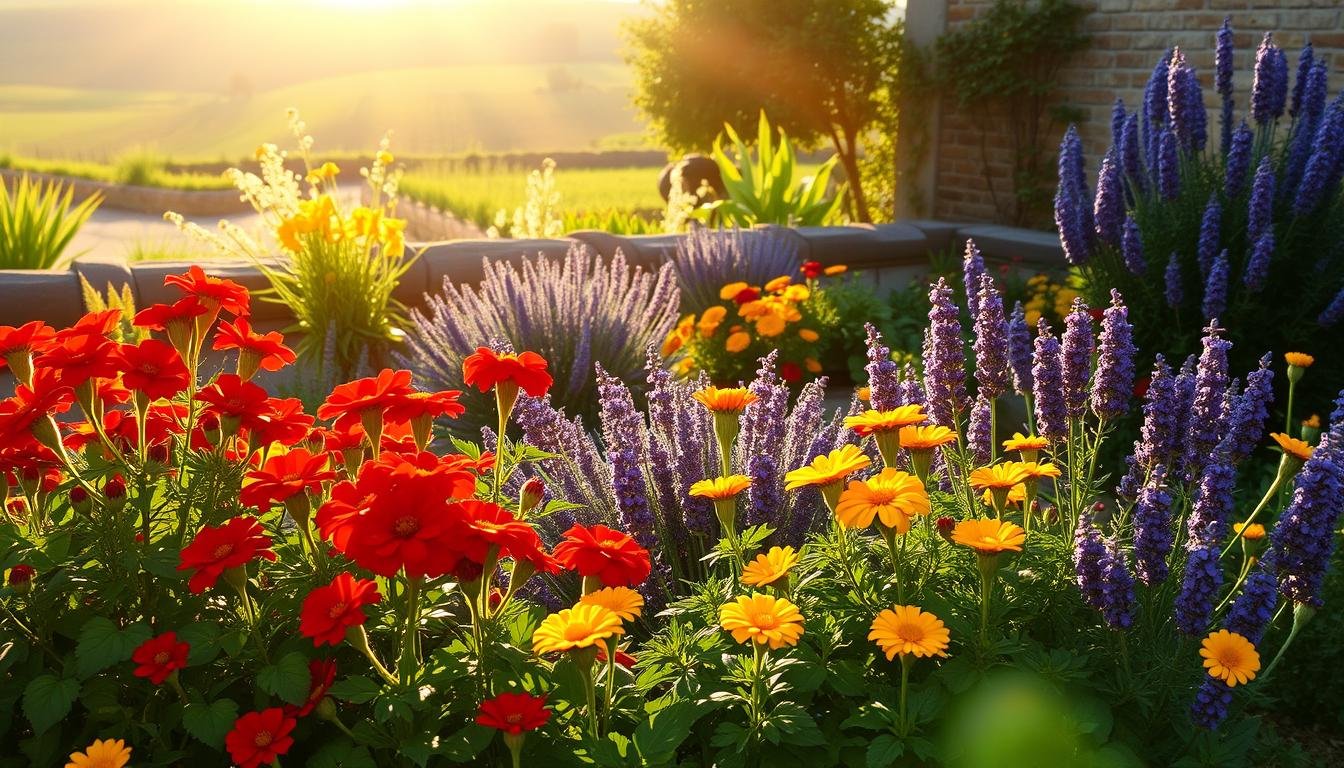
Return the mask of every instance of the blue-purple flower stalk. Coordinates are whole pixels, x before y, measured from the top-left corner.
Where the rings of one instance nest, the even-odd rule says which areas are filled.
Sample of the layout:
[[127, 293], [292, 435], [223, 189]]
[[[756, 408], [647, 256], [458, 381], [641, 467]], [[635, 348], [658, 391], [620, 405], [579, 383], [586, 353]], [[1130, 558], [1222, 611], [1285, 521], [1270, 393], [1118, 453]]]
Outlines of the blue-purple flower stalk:
[[1133, 216], [1127, 214], [1123, 226], [1121, 240], [1121, 252], [1123, 261], [1126, 267], [1132, 274], [1141, 275], [1146, 271], [1146, 261], [1143, 254], [1141, 231]]
[[1285, 166], [1283, 185], [1285, 189], [1297, 188], [1313, 148], [1314, 142], [1326, 107], [1327, 87], [1327, 70], [1323, 64], [1317, 64], [1309, 70], [1305, 84], [1300, 83], [1303, 91], [1300, 111], [1295, 119]]
[[1127, 470], [1116, 490], [1124, 498], [1133, 499], [1137, 495], [1146, 475], [1157, 465], [1171, 463], [1180, 445], [1177, 433], [1179, 422], [1179, 402], [1177, 397], [1174, 376], [1161, 354], [1156, 356], [1142, 411], [1144, 418], [1139, 437], [1130, 456], [1126, 458]]
[[1338, 427], [1332, 423], [1331, 430], [1322, 436], [1312, 455], [1297, 474], [1291, 501], [1270, 533], [1270, 540], [1276, 559], [1280, 592], [1295, 603], [1316, 607], [1321, 604], [1321, 588], [1335, 544], [1335, 533], [1343, 507], [1339, 502], [1344, 493], [1344, 468], [1341, 464], [1341, 451], [1336, 443], [1340, 436], [1333, 431]]
[[1059, 232], [1066, 259], [1076, 266], [1085, 263], [1090, 257], [1093, 228], [1091, 200], [1092, 196], [1088, 193], [1084, 166], [1082, 144], [1075, 127], [1070, 125], [1061, 143], [1058, 165], [1059, 182], [1055, 200], [1055, 222]]
[[1225, 620], [1224, 629], [1239, 634], [1258, 645], [1270, 623], [1278, 603], [1278, 587], [1273, 550], [1269, 550], [1256, 565], [1244, 582], [1241, 592], [1233, 603]]
[[1206, 114], [1200, 87], [1194, 68], [1187, 61], [1183, 51], [1178, 48], [1174, 51], [1168, 71], [1168, 104], [1170, 125], [1182, 152], [1191, 153], [1202, 151], [1207, 141]]
[[1122, 227], [1126, 218], [1124, 189], [1115, 149], [1111, 148], [1103, 159], [1098, 180], [1094, 209], [1095, 232], [1099, 240], [1112, 246], [1120, 246]]
[[1202, 308], [1203, 315], [1206, 320], [1214, 320], [1219, 316], [1225, 313], [1227, 306], [1230, 271], [1228, 251], [1224, 249], [1213, 262], [1208, 272], [1206, 280]]
[[1301, 111], [1304, 98], [1305, 83], [1314, 65], [1314, 48], [1309, 40], [1300, 51], [1296, 79], [1294, 83], [1288, 110], [1290, 117], [1297, 117]]
[[1087, 306], [1080, 298], [1075, 298], [1065, 322], [1065, 330], [1063, 334], [1060, 366], [1064, 400], [1067, 416], [1075, 419], [1083, 416], [1087, 407], [1094, 341], [1091, 315]]
[[1246, 187], [1247, 177], [1249, 172], [1254, 135], [1244, 120], [1232, 134], [1231, 143], [1226, 155], [1224, 186], [1225, 197], [1230, 200], [1238, 197]]
[[1171, 50], [1156, 64], [1145, 88], [1142, 110], [1142, 132], [1145, 140], [1146, 166], [1152, 171], [1158, 168], [1160, 148], [1159, 139], [1165, 128], [1168, 111], [1168, 69], [1171, 59]]
[[1287, 61], [1282, 49], [1273, 43], [1272, 33], [1266, 32], [1257, 51], [1251, 97], [1251, 112], [1256, 123], [1263, 126], [1275, 120], [1283, 114], [1287, 95]]
[[1101, 574], [1102, 605], [1101, 612], [1106, 623], [1110, 628], [1118, 630], [1128, 629], [1133, 623], [1135, 598], [1134, 583], [1124, 553], [1115, 537], [1111, 537], [1104, 541], [1104, 552], [1098, 564]]
[[967, 433], [967, 443], [974, 466], [985, 466], [991, 463], [993, 456], [993, 403], [984, 390], [978, 392], [971, 411]]
[[1341, 151], [1344, 147], [1344, 102], [1337, 98], [1321, 119], [1314, 143], [1293, 202], [1293, 211], [1296, 216], [1303, 216], [1313, 211], [1336, 191], [1341, 172]]
[[1344, 318], [1344, 288], [1341, 288], [1335, 295], [1332, 300], [1317, 318], [1317, 324], [1322, 327], [1327, 328], [1332, 327], [1340, 323]]
[[610, 376], [598, 363], [597, 374], [603, 436], [607, 456], [612, 465], [612, 488], [622, 529], [628, 531], [645, 548], [653, 548], [660, 533], [648, 495], [648, 486], [644, 470], [647, 458], [643, 438], [643, 419], [636, 410], [629, 390], [620, 379]]
[[925, 386], [931, 423], [957, 430], [956, 414], [966, 412], [967, 404], [964, 346], [958, 309], [952, 300], [952, 290], [941, 277], [930, 289], [929, 342], [924, 362]]
[[1186, 441], [1183, 467], [1189, 482], [1196, 480], [1213, 450], [1220, 440], [1222, 432], [1222, 400], [1229, 383], [1228, 361], [1227, 356], [1232, 343], [1221, 337], [1221, 330], [1210, 324], [1201, 343], [1203, 348], [1193, 378], [1193, 384], [1189, 406], [1180, 411], [1183, 420], [1180, 431], [1184, 433]]
[[882, 343], [881, 335], [873, 324], [865, 323], [866, 344], [868, 361], [865, 367], [870, 394], [870, 404], [873, 409], [881, 411], [891, 410], [901, 404], [900, 383], [901, 381], [899, 367], [891, 358], [890, 349]]
[[1270, 265], [1276, 245], [1273, 230], [1267, 230], [1255, 241], [1243, 273], [1243, 283], [1250, 292], [1257, 293], [1263, 289], [1268, 278]]
[[1169, 257], [1164, 273], [1164, 297], [1168, 306], [1174, 309], [1179, 308], [1184, 299], [1184, 292], [1178, 254], [1174, 252]]
[[1267, 353], [1261, 358], [1259, 368], [1247, 376], [1246, 388], [1234, 398], [1225, 428], [1225, 433], [1216, 451], [1227, 455], [1232, 462], [1239, 462], [1248, 457], [1262, 438], [1269, 405], [1273, 399], [1273, 381], [1272, 356]]
[[975, 377], [979, 391], [990, 401], [1008, 391], [1011, 385], [1008, 355], [1007, 323], [1004, 313], [1002, 299], [991, 277], [987, 274], [981, 274], [977, 286], [977, 310], [973, 319], [974, 342], [973, 347], [976, 362]]
[[1054, 336], [1045, 318], [1038, 320], [1037, 336], [1035, 340], [1032, 372], [1034, 383], [1034, 400], [1037, 434], [1055, 440], [1062, 440], [1068, 436], [1067, 411], [1064, 399], [1061, 366], [1061, 346], [1058, 338]]
[[1209, 730], [1215, 730], [1226, 717], [1233, 697], [1232, 689], [1222, 680], [1205, 674], [1190, 709], [1191, 720], [1196, 726]]
[[1169, 573], [1168, 558], [1174, 544], [1173, 515], [1172, 508], [1173, 498], [1166, 486], [1167, 474], [1165, 465], [1159, 463], [1153, 467], [1136, 500], [1133, 513], [1134, 538], [1133, 543], [1137, 578], [1149, 587], [1165, 581]]
[[1272, 161], [1268, 155], [1261, 159], [1253, 179], [1247, 213], [1247, 241], [1255, 243], [1264, 231], [1270, 231], [1274, 202], [1276, 180]]
[[1133, 390], [1135, 375], [1134, 357], [1137, 351], [1133, 341], [1133, 330], [1128, 318], [1128, 311], [1118, 290], [1111, 289], [1111, 305], [1104, 311], [1098, 349], [1097, 366], [1091, 394], [1091, 406], [1093, 412], [1102, 422], [1118, 418], [1126, 413]]
[[1215, 62], [1215, 89], [1221, 98], [1221, 111], [1220, 128], [1221, 134], [1220, 152], [1226, 157], [1230, 150], [1232, 135], [1233, 97], [1233, 55], [1234, 51], [1233, 34], [1230, 17], [1226, 17], [1216, 37]]
[[1014, 391], [1024, 396], [1031, 396], [1033, 389], [1032, 362], [1033, 344], [1029, 328], [1026, 322], [1024, 309], [1020, 301], [1015, 303], [1013, 310], [1008, 320], [1007, 329], [1008, 358], [1013, 380]]
[[979, 310], [979, 297], [981, 277], [987, 274], [985, 264], [981, 252], [972, 239], [967, 239], [963, 259], [963, 283], [970, 317], [975, 318]]
[[[1126, 119], [1122, 129], [1121, 140], [1119, 144], [1119, 162], [1123, 176], [1123, 180], [1133, 188], [1141, 191], [1146, 188], [1144, 169], [1145, 160], [1140, 148], [1138, 115], [1129, 115]], [[1133, 195], [1129, 194], [1128, 199], [1132, 200]]]
[[1222, 209], [1216, 195], [1211, 196], [1202, 217], [1196, 252], [1201, 275], [1207, 275], [1218, 251], [1222, 213]]
[[1158, 173], [1158, 187], [1159, 193], [1164, 200], [1172, 200], [1176, 198], [1179, 192], [1180, 184], [1180, 164], [1176, 137], [1169, 131], [1163, 128], [1159, 134], [1157, 163]]
[[1102, 535], [1090, 518], [1085, 516], [1078, 521], [1074, 537], [1074, 556], [1075, 580], [1086, 604], [1095, 609], [1102, 610], [1105, 606], [1105, 595], [1103, 581], [1102, 561], [1106, 556], [1106, 548]]

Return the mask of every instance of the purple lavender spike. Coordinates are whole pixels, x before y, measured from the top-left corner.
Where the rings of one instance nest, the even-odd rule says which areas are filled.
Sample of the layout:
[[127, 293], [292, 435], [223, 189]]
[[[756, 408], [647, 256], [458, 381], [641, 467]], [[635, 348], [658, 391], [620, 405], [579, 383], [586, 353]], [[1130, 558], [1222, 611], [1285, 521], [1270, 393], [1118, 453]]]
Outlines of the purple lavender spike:
[[1008, 321], [1008, 357], [1013, 379], [1013, 387], [1016, 392], [1025, 396], [1031, 394], [1033, 390], [1032, 363], [1033, 344], [1025, 318], [1024, 309], [1020, 301], [1015, 303], [1013, 311]]
[[984, 466], [989, 464], [991, 460], [992, 444], [994, 437], [992, 433], [991, 402], [984, 391], [980, 391], [977, 395], [971, 410], [967, 435], [967, 441], [973, 462], [977, 466]]
[[1320, 326], [1326, 328], [1332, 327], [1344, 319], [1344, 288], [1341, 288], [1336, 294], [1328, 306], [1322, 312], [1318, 317], [1316, 322]]
[[1036, 338], [1032, 372], [1034, 383], [1034, 402], [1037, 433], [1053, 440], [1063, 439], [1068, 435], [1067, 410], [1063, 395], [1063, 385], [1061, 369], [1061, 346], [1043, 317], [1038, 322], [1038, 334]]
[[978, 310], [974, 317], [974, 338], [973, 348], [976, 362], [975, 375], [979, 389], [991, 400], [1009, 390], [1011, 382], [1008, 361], [1007, 329], [1002, 300], [992, 278], [986, 274], [981, 274], [977, 288]]
[[1253, 133], [1243, 121], [1232, 134], [1230, 147], [1226, 154], [1224, 189], [1225, 196], [1229, 201], [1239, 196], [1246, 187], [1252, 151]]
[[1263, 125], [1270, 123], [1283, 114], [1287, 95], [1287, 62], [1283, 51], [1273, 43], [1272, 33], [1266, 32], [1257, 51], [1251, 98], [1251, 111], [1256, 124]]
[[1297, 117], [1301, 111], [1304, 98], [1305, 84], [1314, 63], [1314, 48], [1309, 40], [1303, 47], [1299, 55], [1297, 75], [1293, 88], [1288, 112], [1291, 117]]
[[1122, 231], [1121, 244], [1122, 259], [1129, 272], [1135, 275], [1142, 275], [1146, 270], [1146, 263], [1143, 253], [1140, 228], [1132, 215], [1126, 215]]
[[1149, 587], [1158, 584], [1167, 578], [1169, 571], [1168, 558], [1174, 543], [1173, 518], [1172, 508], [1173, 498], [1166, 486], [1167, 471], [1164, 465], [1156, 464], [1137, 497], [1133, 513], [1134, 539], [1133, 545], [1138, 579]]
[[924, 363], [925, 385], [931, 423], [957, 429], [956, 414], [965, 411], [967, 406], [964, 343], [962, 339], [959, 312], [952, 300], [952, 290], [942, 277], [930, 290], [929, 335], [930, 342]]
[[1168, 306], [1174, 309], [1178, 309], [1185, 298], [1178, 254], [1174, 252], [1170, 256], [1164, 272], [1164, 297]]
[[1177, 140], [1173, 133], [1163, 128], [1158, 139], [1158, 155], [1157, 159], [1158, 177], [1158, 187], [1161, 197], [1166, 200], [1175, 199], [1179, 192], [1180, 182], [1180, 165], [1177, 147]]
[[1218, 251], [1222, 213], [1222, 209], [1216, 195], [1210, 197], [1202, 217], [1197, 246], [1197, 261], [1202, 275], [1207, 275], [1212, 266], [1213, 261]]
[[1112, 147], [1104, 157], [1099, 176], [1094, 207], [1095, 232], [1099, 240], [1113, 246], [1120, 246], [1121, 230], [1125, 217], [1125, 205], [1124, 192], [1120, 169]]
[[1099, 562], [1101, 580], [1102, 606], [1101, 610], [1106, 623], [1111, 629], [1122, 630], [1127, 629], [1133, 624], [1135, 603], [1134, 583], [1124, 553], [1116, 539], [1112, 537], [1104, 541], [1104, 553]]
[[1265, 420], [1268, 416], [1268, 407], [1273, 399], [1273, 370], [1270, 366], [1273, 358], [1267, 352], [1261, 359], [1259, 368], [1248, 375], [1245, 390], [1235, 398], [1227, 421], [1226, 430], [1217, 450], [1228, 455], [1233, 462], [1238, 462], [1249, 456], [1263, 436]]
[[1215, 90], [1220, 94], [1222, 107], [1221, 116], [1221, 138], [1220, 151], [1225, 157], [1230, 150], [1232, 133], [1233, 91], [1233, 34], [1229, 17], [1225, 17], [1223, 24], [1218, 33], [1215, 56]]
[[972, 239], [967, 239], [963, 260], [963, 282], [969, 313], [973, 319], [979, 311], [979, 300], [980, 278], [987, 273], [981, 252]]
[[1092, 357], [1094, 346], [1092, 321], [1088, 307], [1080, 298], [1075, 298], [1069, 314], [1066, 319], [1066, 326], [1062, 337], [1061, 372], [1064, 401], [1069, 418], [1082, 418], [1087, 406]]
[[873, 409], [881, 411], [890, 410], [900, 405], [900, 388], [899, 367], [892, 359], [889, 348], [882, 343], [881, 335], [873, 324], [865, 323], [865, 329], [868, 364], [865, 366], [870, 390], [870, 404]]
[[1206, 281], [1202, 307], [1204, 318], [1211, 321], [1226, 312], [1227, 305], [1229, 276], [1230, 269], [1228, 252], [1225, 248], [1214, 261], [1208, 273]]
[[1344, 467], [1340, 467], [1341, 452], [1335, 445], [1336, 434], [1326, 433], [1296, 477], [1291, 502], [1271, 532], [1270, 537], [1277, 563], [1280, 592], [1295, 603], [1317, 606], [1321, 604], [1321, 588], [1335, 544], [1335, 535], [1341, 511], [1339, 500], [1344, 492]]
[[1270, 263], [1275, 249], [1275, 241], [1274, 234], [1271, 230], [1264, 232], [1254, 244], [1243, 274], [1243, 282], [1247, 289], [1253, 293], [1257, 293], [1263, 289], [1268, 276]]
[[1126, 413], [1134, 384], [1134, 358], [1137, 351], [1133, 341], [1133, 330], [1128, 318], [1128, 311], [1118, 290], [1111, 289], [1111, 305], [1104, 311], [1098, 351], [1098, 357], [1091, 395], [1091, 408], [1098, 418], [1104, 421], [1118, 418]]

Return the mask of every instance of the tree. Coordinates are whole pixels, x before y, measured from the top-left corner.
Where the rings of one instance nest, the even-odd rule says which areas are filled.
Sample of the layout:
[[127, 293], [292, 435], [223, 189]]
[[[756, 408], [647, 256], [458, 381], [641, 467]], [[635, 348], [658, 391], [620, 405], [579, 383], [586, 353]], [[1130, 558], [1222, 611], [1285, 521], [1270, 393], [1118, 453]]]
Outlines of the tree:
[[727, 122], [749, 136], [762, 108], [774, 123], [804, 144], [831, 143], [851, 184], [855, 219], [871, 220], [859, 173], [860, 142], [878, 116], [879, 107], [893, 78], [904, 26], [884, 0], [667, 0], [652, 5], [650, 16], [630, 22], [626, 28], [632, 47], [627, 57], [636, 72], [638, 104], [663, 142], [678, 151], [707, 147]]

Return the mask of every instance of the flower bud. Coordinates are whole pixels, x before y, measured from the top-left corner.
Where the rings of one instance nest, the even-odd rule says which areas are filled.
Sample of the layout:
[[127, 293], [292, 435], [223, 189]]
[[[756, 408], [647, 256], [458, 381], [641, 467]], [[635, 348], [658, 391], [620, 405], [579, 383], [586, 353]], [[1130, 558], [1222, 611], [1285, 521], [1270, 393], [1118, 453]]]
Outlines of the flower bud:
[[89, 495], [86, 489], [80, 485], [76, 485], [69, 491], [68, 498], [73, 509], [77, 512], [86, 515], [91, 511], [92, 503]]
[[22, 522], [27, 519], [27, 505], [24, 499], [16, 497], [7, 501], [5, 507], [7, 513], [17, 521]]
[[328, 696], [324, 696], [317, 704], [314, 710], [315, 714], [322, 720], [333, 721], [337, 720], [337, 707], [333, 699]]
[[124, 481], [120, 475], [115, 475], [104, 484], [103, 493], [107, 500], [108, 506], [114, 510], [120, 510], [126, 504], [126, 489]]
[[545, 494], [545, 484], [538, 478], [531, 478], [525, 482], [521, 490], [519, 504], [519, 515], [526, 515], [540, 504]]
[[952, 542], [952, 534], [955, 527], [955, 521], [950, 517], [946, 516], [938, 517], [935, 523], [938, 532], [940, 536], [949, 542]]
[[31, 591], [32, 585], [36, 572], [32, 566], [25, 564], [16, 564], [9, 572], [7, 579], [7, 583], [14, 592], [18, 594], [26, 594]]

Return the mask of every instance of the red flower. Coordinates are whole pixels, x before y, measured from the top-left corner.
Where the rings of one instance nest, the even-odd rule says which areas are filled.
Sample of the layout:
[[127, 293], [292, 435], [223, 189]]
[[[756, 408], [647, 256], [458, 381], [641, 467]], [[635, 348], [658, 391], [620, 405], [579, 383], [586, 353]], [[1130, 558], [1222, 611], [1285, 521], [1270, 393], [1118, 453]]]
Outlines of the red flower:
[[148, 339], [137, 345], [121, 344], [116, 355], [125, 387], [143, 393], [149, 400], [170, 399], [186, 389], [190, 382], [190, 374], [180, 355], [170, 344], [154, 339]]
[[411, 373], [406, 370], [383, 369], [377, 376], [360, 379], [336, 386], [317, 412], [318, 418], [333, 419], [338, 427], [360, 420], [365, 412], [376, 412], [380, 414], [389, 407], [400, 404], [405, 397], [411, 393]]
[[57, 331], [50, 343], [59, 344], [77, 338], [87, 336], [101, 336], [106, 337], [118, 326], [122, 318], [122, 312], [119, 308], [88, 313], [81, 317], [73, 326]]
[[250, 430], [249, 439], [257, 449], [261, 449], [273, 443], [278, 443], [287, 447], [292, 446], [306, 439], [315, 421], [312, 415], [303, 412], [302, 401], [296, 398], [268, 398], [261, 412], [253, 415], [247, 423]]
[[543, 727], [548, 722], [551, 713], [545, 706], [547, 696], [536, 696], [526, 693], [518, 693], [504, 692], [482, 703], [476, 718], [476, 724], [502, 731], [507, 734], [516, 735]]
[[188, 643], [178, 641], [175, 632], [170, 631], [143, 642], [132, 654], [132, 660], [137, 666], [134, 672], [135, 676], [147, 678], [155, 685], [160, 685], [175, 671], [186, 667], [190, 647]]
[[259, 367], [267, 371], [276, 371], [288, 364], [295, 363], [296, 354], [285, 344], [283, 335], [278, 332], [270, 332], [263, 335], [254, 332], [247, 317], [240, 317], [233, 323], [225, 322], [221, 323], [215, 337], [213, 345], [214, 350], [239, 349], [239, 371], [255, 370]]
[[252, 712], [237, 718], [233, 729], [225, 736], [225, 744], [233, 761], [241, 768], [255, 768], [273, 763], [290, 749], [294, 742], [290, 734], [296, 725], [296, 720], [277, 706], [258, 712]]
[[462, 540], [458, 545], [464, 556], [475, 562], [485, 563], [491, 547], [497, 548], [497, 556], [508, 556], [531, 563], [540, 570], [559, 572], [559, 563], [545, 552], [540, 538], [533, 527], [527, 523], [519, 520], [509, 511], [493, 503], [474, 499], [455, 503], [449, 507], [452, 514], [465, 520], [466, 526]]
[[366, 619], [363, 607], [380, 602], [381, 596], [374, 580], [357, 579], [348, 573], [342, 572], [328, 585], [313, 589], [304, 600], [300, 612], [300, 633], [312, 639], [316, 647], [325, 644], [335, 646], [343, 642], [350, 627], [362, 625]]
[[761, 294], [759, 289], [752, 287], [746, 287], [737, 292], [732, 299], [739, 306], [755, 300], [759, 299]]
[[[37, 432], [44, 432], [39, 437], [45, 445], [50, 441], [59, 439], [49, 421], [44, 421], [48, 416], [68, 411], [74, 400], [73, 391], [61, 380], [56, 372], [48, 368], [39, 368], [34, 371], [32, 384], [17, 384], [14, 397], [0, 401], [0, 443], [24, 443], [36, 424]], [[39, 420], [46, 425], [45, 430]]]
[[[36, 570], [31, 565], [23, 564], [17, 564], [11, 568], [7, 577], [7, 582], [11, 587], [18, 588], [25, 588], [30, 585], [36, 574]], [[22, 501], [20, 498], [13, 501]]]
[[[627, 669], [632, 669], [638, 660], [631, 654], [618, 648], [615, 655], [615, 659], [617, 664]], [[606, 649], [604, 644], [597, 644], [598, 650], [596, 660], [600, 663], [607, 662], [607, 656]]]
[[248, 313], [249, 305], [249, 293], [247, 289], [231, 280], [207, 276], [199, 266], [192, 265], [186, 274], [178, 275], [169, 275], [164, 278], [164, 285], [178, 287], [185, 296], [197, 298], [211, 310], [218, 308], [236, 315], [244, 315]]
[[504, 381], [510, 381], [531, 397], [542, 397], [552, 384], [552, 378], [547, 371], [547, 361], [538, 354], [528, 351], [516, 355], [511, 353], [499, 354], [486, 347], [478, 347], [475, 353], [466, 358], [463, 363], [464, 381], [469, 386], [477, 386], [482, 393], [488, 391]]
[[36, 359], [36, 363], [59, 372], [62, 381], [73, 388], [92, 379], [114, 377], [118, 371], [116, 352], [118, 346], [99, 333], [84, 333], [62, 338], [60, 331], [52, 343], [47, 345]]
[[815, 279], [821, 276], [825, 270], [819, 261], [805, 261], [800, 269], [806, 279]]
[[55, 330], [41, 321], [32, 321], [21, 326], [0, 326], [0, 371], [6, 367], [8, 357], [12, 355], [27, 355], [38, 349], [50, 341], [55, 335]]
[[235, 517], [218, 526], [207, 526], [198, 533], [195, 538], [180, 554], [180, 563], [176, 570], [193, 572], [188, 585], [191, 592], [197, 595], [214, 586], [221, 575], [229, 569], [242, 567], [258, 556], [274, 561], [276, 557], [270, 549], [271, 539], [266, 535], [259, 521], [252, 517]]
[[251, 426], [264, 411], [268, 396], [265, 390], [252, 382], [245, 381], [235, 374], [221, 374], [214, 382], [197, 393], [196, 400], [206, 403], [205, 412], [220, 417], [231, 417], [239, 420], [241, 424]]
[[285, 453], [271, 456], [262, 468], [250, 471], [245, 475], [240, 494], [240, 500], [244, 506], [254, 507], [263, 512], [268, 511], [272, 503], [282, 503], [291, 497], [304, 492], [320, 493], [322, 482], [336, 479], [336, 473], [330, 469], [326, 454], [313, 455], [303, 448], [296, 448]]
[[391, 423], [408, 423], [421, 418], [433, 419], [444, 416], [455, 418], [465, 412], [465, 407], [458, 402], [461, 392], [453, 389], [434, 393], [415, 391], [409, 393], [398, 402], [390, 406], [384, 414], [385, 421]]
[[780, 365], [779, 372], [780, 377], [785, 381], [791, 383], [796, 382], [800, 380], [803, 372], [801, 367], [794, 362], [788, 361]]
[[156, 304], [138, 312], [133, 319], [133, 325], [160, 331], [170, 331], [170, 326], [177, 324], [194, 323], [196, 318], [207, 314], [211, 311], [202, 301], [193, 296], [188, 296], [172, 304]]
[[599, 524], [588, 528], [576, 524], [566, 531], [563, 539], [554, 549], [554, 557], [566, 567], [576, 570], [581, 576], [598, 578], [605, 586], [635, 586], [643, 582], [650, 574], [651, 566], [649, 553], [628, 535]]
[[310, 687], [309, 694], [302, 706], [285, 705], [284, 709], [287, 714], [298, 717], [307, 716], [326, 695], [335, 680], [337, 669], [335, 659], [321, 659], [309, 661]]

